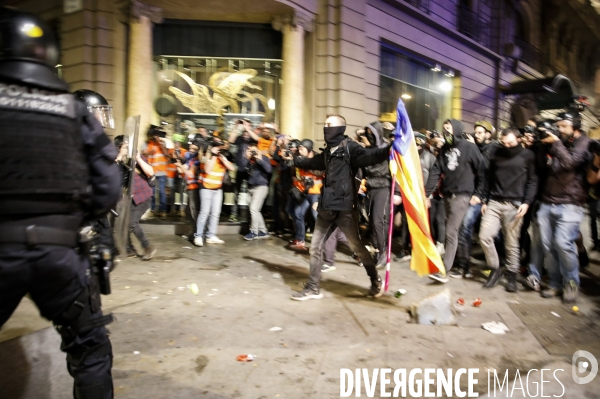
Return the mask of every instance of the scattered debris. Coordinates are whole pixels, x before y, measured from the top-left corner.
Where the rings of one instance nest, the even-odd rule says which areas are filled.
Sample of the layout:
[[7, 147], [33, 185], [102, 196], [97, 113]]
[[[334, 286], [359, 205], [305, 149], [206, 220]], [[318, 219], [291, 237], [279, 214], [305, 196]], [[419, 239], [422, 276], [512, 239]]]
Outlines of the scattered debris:
[[256, 262], [251, 260], [250, 263], [254, 263]]
[[453, 325], [457, 323], [451, 306], [451, 296], [449, 288], [447, 288], [438, 293], [425, 298], [419, 302], [411, 306], [411, 315], [418, 324], [431, 325]]
[[139, 355], [141, 353], [138, 351], [133, 351], [134, 356], [135, 355]]
[[257, 356], [250, 354], [244, 354], [242, 355], [238, 355], [237, 357], [237, 361], [242, 362], [250, 362], [257, 358], [255, 357]]
[[456, 303], [459, 305], [463, 306], [465, 303], [465, 302], [464, 298], [458, 298]]
[[215, 295], [213, 294], [207, 294], [207, 296], [211, 297]]
[[579, 310], [578, 306], [573, 306], [572, 309], [574, 312], [578, 312]]
[[242, 292], [245, 294], [246, 294], [250, 293], [247, 291]]
[[557, 313], [553, 311], [551, 311], [551, 314], [556, 317], [561, 318], [561, 316]]
[[184, 247], [181, 248], [183, 249], [192, 249], [192, 248], [188, 246], [184, 246]]
[[273, 273], [272, 276], [272, 278], [279, 279], [283, 278], [281, 277], [283, 276], [279, 273]]
[[407, 290], [403, 289], [400, 289], [396, 291], [395, 296], [397, 298], [399, 298], [407, 293]]
[[272, 332], [282, 331], [282, 328], [277, 326], [275, 326], [271, 328], [268, 330]]
[[500, 334], [502, 335], [510, 331], [507, 326], [503, 323], [493, 321], [495, 322], [490, 322], [484, 323], [482, 324], [482, 328], [494, 334]]
[[131, 287], [129, 286], [125, 286], [125, 289], [129, 289]]
[[449, 353], [448, 353], [447, 354], [447, 355], [453, 358], [455, 357], [451, 354]]
[[212, 291], [217, 292], [218, 292], [218, 289], [212, 289]]
[[157, 283], [159, 281], [153, 280], [153, 283]]
[[199, 291], [199, 289], [196, 283], [192, 283], [190, 286], [190, 288], [191, 292], [195, 295], [198, 295]]
[[480, 307], [482, 303], [482, 302], [480, 298], [476, 298], [473, 302], [472, 305], [475, 307]]
[[152, 275], [154, 273], [152, 272], [146, 272], [150, 275]]
[[181, 286], [180, 286], [176, 288], [179, 290], [182, 291], [186, 288], [185, 287]]
[[154, 296], [150, 298], [154, 299], [158, 299], [160, 297], [156, 296]]

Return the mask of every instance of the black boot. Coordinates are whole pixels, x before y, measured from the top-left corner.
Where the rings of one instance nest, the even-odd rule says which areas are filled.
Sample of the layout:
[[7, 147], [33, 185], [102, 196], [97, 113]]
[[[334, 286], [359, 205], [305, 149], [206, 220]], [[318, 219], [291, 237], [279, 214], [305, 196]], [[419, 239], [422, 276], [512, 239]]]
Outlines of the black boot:
[[491, 288], [495, 286], [498, 282], [502, 276], [503, 272], [503, 270], [500, 266], [498, 269], [494, 269], [491, 273], [486, 282], [483, 286], [485, 288]]
[[507, 280], [506, 291], [509, 292], [517, 292], [518, 290], [516, 278], [516, 274], [517, 273], [508, 271], [507, 274]]

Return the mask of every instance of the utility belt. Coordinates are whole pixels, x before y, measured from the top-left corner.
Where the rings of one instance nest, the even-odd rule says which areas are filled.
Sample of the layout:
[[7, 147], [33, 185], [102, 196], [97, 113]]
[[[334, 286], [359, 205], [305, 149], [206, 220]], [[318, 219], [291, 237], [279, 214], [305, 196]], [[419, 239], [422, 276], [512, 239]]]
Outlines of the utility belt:
[[79, 232], [82, 222], [81, 218], [75, 216], [65, 215], [50, 215], [11, 221], [0, 221], [0, 244], [21, 244], [29, 246], [52, 245], [74, 248], [79, 246]]

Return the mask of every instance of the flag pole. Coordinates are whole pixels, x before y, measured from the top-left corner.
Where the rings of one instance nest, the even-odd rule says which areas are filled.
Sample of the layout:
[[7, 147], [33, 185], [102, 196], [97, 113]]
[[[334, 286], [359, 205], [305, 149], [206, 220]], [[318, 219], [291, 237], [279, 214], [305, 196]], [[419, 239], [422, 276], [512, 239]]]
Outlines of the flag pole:
[[385, 274], [385, 287], [384, 292], [387, 292], [389, 289], [389, 285], [391, 262], [392, 234], [393, 230], [394, 208], [395, 178], [395, 176], [392, 176], [391, 189], [390, 201], [389, 218], [388, 241], [387, 250], [386, 273]]

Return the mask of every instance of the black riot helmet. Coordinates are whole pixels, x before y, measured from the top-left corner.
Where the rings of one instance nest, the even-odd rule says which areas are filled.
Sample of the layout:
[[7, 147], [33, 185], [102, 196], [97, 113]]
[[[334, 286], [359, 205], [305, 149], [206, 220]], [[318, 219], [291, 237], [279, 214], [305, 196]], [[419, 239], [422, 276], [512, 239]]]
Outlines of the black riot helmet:
[[90, 90], [82, 89], [74, 92], [75, 97], [85, 102], [89, 111], [95, 116], [104, 128], [109, 128], [114, 129], [114, 121], [112, 107], [104, 97], [96, 92]]
[[69, 86], [57, 76], [55, 68], [58, 62], [59, 52], [57, 41], [54, 34], [42, 19], [32, 14], [23, 12], [12, 8], [0, 7], [0, 78], [4, 78], [17, 83], [22, 83], [50, 90], [66, 92]]
[[561, 121], [566, 121], [570, 122], [573, 126], [573, 130], [580, 130], [581, 128], [581, 118], [579, 112], [575, 110], [571, 110], [567, 112], [562, 112], [557, 115], [557, 117], [556, 122]]

